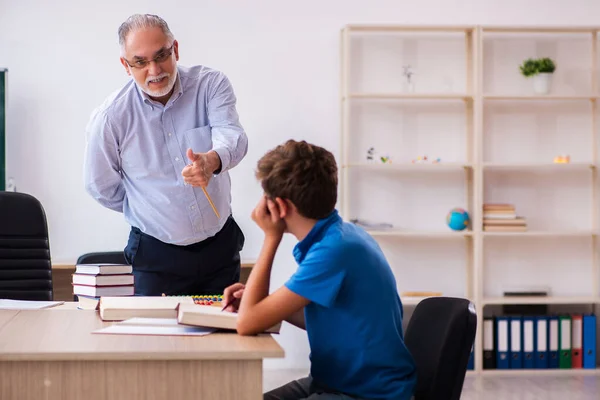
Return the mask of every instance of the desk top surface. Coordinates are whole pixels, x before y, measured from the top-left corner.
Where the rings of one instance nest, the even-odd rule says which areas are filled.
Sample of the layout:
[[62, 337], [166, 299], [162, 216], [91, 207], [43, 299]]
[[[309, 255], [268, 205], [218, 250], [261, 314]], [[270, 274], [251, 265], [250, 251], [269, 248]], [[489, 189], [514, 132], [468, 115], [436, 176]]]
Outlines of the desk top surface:
[[17, 360], [198, 360], [242, 360], [284, 357], [284, 351], [271, 335], [241, 336], [235, 333], [215, 333], [204, 336], [167, 336], [96, 334], [91, 332], [113, 323], [101, 321], [97, 311], [73, 309], [68, 302], [65, 306], [40, 310], [0, 310], [0, 361]]

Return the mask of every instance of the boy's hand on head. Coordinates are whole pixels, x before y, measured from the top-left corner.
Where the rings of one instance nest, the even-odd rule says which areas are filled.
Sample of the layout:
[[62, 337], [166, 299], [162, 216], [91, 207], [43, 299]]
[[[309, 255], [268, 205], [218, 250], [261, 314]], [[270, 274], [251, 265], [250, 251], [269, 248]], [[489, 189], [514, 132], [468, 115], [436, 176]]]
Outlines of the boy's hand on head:
[[253, 211], [251, 215], [252, 218], [259, 227], [264, 231], [266, 236], [281, 238], [285, 230], [285, 222], [281, 217], [279, 208], [276, 202], [264, 196], [262, 196], [259, 202]]
[[245, 285], [241, 283], [236, 283], [224, 289], [223, 300], [223, 305], [229, 305], [223, 311], [237, 312], [239, 308], [240, 303], [245, 287]]

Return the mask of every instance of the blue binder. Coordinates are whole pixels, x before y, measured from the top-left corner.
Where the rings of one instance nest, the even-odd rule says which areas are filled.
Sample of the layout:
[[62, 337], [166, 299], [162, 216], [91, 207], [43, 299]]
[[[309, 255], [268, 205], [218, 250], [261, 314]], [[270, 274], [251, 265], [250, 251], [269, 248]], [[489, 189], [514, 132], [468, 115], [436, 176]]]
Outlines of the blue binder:
[[510, 363], [510, 369], [519, 369], [523, 368], [523, 346], [522, 323], [522, 318], [514, 316], [509, 318], [510, 340], [509, 339], [510, 347], [509, 351]]
[[522, 334], [522, 341], [523, 345], [522, 349], [523, 363], [523, 369], [533, 369], [535, 366], [535, 357], [536, 341], [535, 328], [537, 323], [536, 318], [529, 316], [524, 316], [521, 330]]
[[559, 368], [559, 320], [558, 316], [552, 316], [548, 318], [548, 368]]
[[596, 316], [592, 314], [593, 315], [584, 315], [583, 318], [583, 361], [582, 361], [584, 369], [596, 369]]
[[534, 367], [537, 369], [548, 369], [548, 339], [549, 335], [548, 324], [548, 317], [544, 316], [540, 316], [535, 319], [535, 354], [534, 352], [535, 360]]
[[467, 370], [474, 370], [474, 344], [473, 344], [470, 355], [468, 361]]
[[496, 369], [510, 369], [509, 354], [510, 344], [510, 340], [509, 317], [500, 316], [496, 318]]

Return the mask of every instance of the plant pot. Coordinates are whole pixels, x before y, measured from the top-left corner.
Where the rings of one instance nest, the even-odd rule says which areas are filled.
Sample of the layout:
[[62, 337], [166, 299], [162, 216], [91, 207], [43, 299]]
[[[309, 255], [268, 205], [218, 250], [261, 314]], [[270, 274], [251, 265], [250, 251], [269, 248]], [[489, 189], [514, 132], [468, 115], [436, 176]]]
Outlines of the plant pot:
[[550, 91], [552, 83], [552, 73], [539, 73], [533, 76], [533, 89], [536, 94], [548, 94]]

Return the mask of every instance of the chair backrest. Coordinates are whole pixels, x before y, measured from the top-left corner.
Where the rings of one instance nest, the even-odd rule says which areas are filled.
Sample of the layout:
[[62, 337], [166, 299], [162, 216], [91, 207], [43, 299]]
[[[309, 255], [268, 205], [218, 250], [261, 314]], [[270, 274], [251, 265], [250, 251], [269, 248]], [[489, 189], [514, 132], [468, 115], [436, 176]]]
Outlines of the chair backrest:
[[87, 253], [80, 256], [77, 260], [76, 264], [97, 264], [101, 263], [120, 264], [127, 264], [123, 251], [114, 251], [112, 252], [97, 252]]
[[47, 224], [45, 213], [41, 203], [33, 196], [23, 193], [0, 191], [0, 298], [23, 300], [53, 300], [51, 260]]
[[465, 299], [448, 297], [433, 297], [422, 300], [416, 307], [408, 323], [405, 335], [405, 342], [415, 361], [417, 372], [417, 381], [415, 391], [415, 400], [459, 400], [462, 391], [468, 363], [475, 337], [477, 326], [477, 317], [472, 303]]

